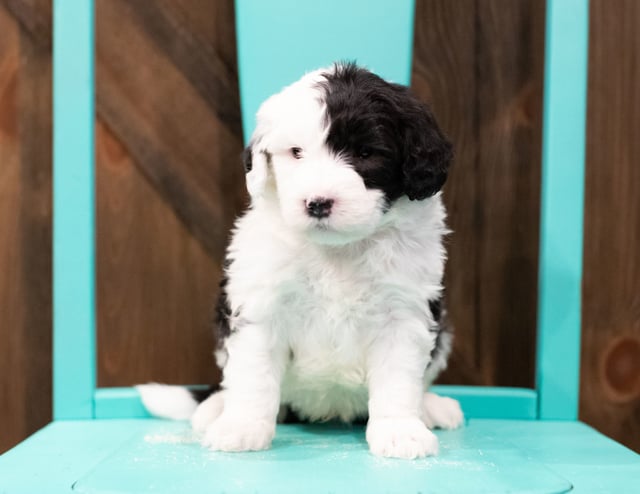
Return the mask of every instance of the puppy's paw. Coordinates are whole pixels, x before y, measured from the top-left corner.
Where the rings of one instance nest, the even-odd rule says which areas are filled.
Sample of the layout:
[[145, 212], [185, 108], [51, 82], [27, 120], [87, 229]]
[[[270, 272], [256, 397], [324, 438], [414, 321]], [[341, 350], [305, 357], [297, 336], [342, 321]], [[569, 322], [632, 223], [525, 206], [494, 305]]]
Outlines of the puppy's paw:
[[221, 414], [224, 406], [224, 391], [220, 391], [213, 394], [201, 403], [197, 407], [191, 418], [191, 425], [195, 432], [199, 433], [203, 433], [211, 423], [212, 424]]
[[438, 439], [425, 425], [418, 417], [394, 417], [392, 418], [378, 418], [370, 419], [367, 426], [366, 436], [371, 452], [378, 456], [411, 459], [436, 455], [438, 451]]
[[423, 420], [426, 426], [431, 429], [438, 428], [450, 430], [460, 427], [464, 421], [464, 416], [458, 401], [454, 399], [437, 395], [429, 392], [424, 394], [423, 403]]
[[206, 428], [206, 431], [202, 440], [202, 444], [212, 450], [232, 452], [265, 450], [269, 448], [275, 435], [275, 422], [266, 420], [254, 420], [242, 418], [237, 418], [227, 417], [223, 414]]

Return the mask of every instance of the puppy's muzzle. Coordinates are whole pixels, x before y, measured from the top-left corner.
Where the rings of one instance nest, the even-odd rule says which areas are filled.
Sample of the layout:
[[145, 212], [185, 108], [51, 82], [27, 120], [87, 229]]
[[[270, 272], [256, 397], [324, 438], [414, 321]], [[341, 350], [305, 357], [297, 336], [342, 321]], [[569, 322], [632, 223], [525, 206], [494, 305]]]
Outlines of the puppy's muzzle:
[[330, 216], [332, 207], [335, 200], [322, 197], [318, 197], [307, 201], [306, 204], [306, 210], [308, 215], [314, 218], [319, 218], [317, 219], [325, 218]]

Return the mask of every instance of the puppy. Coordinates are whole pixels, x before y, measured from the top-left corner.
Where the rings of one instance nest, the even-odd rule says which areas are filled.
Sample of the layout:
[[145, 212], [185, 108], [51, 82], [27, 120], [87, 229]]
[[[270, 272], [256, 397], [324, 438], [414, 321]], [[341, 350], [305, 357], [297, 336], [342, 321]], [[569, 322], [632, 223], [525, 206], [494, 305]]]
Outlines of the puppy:
[[447, 233], [441, 193], [453, 151], [428, 108], [414, 97], [406, 87], [391, 83], [352, 63], [341, 63], [310, 73], [265, 101], [258, 111], [256, 129], [243, 156], [251, 207], [237, 222], [230, 242], [217, 310], [217, 362], [224, 374], [220, 389], [195, 408], [195, 401], [184, 388], [171, 390], [153, 385], [141, 388], [143, 399], [152, 413], [177, 418], [191, 417], [194, 429], [201, 432], [204, 446], [225, 452], [268, 449], [275, 434], [277, 418], [285, 407], [301, 418], [313, 421], [368, 419], [366, 437], [372, 454], [389, 457], [414, 458], [437, 454], [438, 442], [430, 428], [457, 428], [464, 419], [457, 401], [427, 392], [430, 383], [445, 366], [452, 339], [442, 301], [442, 279], [446, 254], [442, 239]]

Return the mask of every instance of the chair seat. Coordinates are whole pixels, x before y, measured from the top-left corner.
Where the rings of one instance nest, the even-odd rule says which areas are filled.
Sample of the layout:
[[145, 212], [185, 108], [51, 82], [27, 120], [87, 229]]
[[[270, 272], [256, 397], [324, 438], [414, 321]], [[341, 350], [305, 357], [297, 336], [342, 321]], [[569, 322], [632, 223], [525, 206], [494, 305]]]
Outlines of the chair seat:
[[0, 492], [8, 494], [27, 493], [190, 493], [371, 493], [492, 492], [560, 493], [575, 489], [579, 492], [637, 492], [640, 485], [640, 457], [582, 423], [475, 419], [457, 431], [438, 431], [441, 447], [440, 456], [412, 461], [377, 458], [368, 453], [363, 428], [329, 424], [315, 425], [280, 425], [271, 451], [250, 453], [212, 453], [199, 445], [186, 423], [147, 419], [134, 420], [61, 421], [52, 423], [0, 458]]

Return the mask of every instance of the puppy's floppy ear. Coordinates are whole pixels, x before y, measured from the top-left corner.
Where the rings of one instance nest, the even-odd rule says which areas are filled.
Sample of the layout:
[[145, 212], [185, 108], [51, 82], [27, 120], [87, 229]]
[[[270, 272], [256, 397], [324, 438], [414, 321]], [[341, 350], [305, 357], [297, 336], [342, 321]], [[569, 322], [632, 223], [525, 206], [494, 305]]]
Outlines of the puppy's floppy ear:
[[247, 189], [252, 199], [255, 199], [261, 196], [266, 185], [268, 172], [268, 153], [265, 151], [256, 151], [257, 146], [250, 144], [243, 152], [242, 159], [246, 175], [246, 181]]
[[402, 169], [404, 190], [410, 200], [422, 200], [434, 195], [442, 188], [447, 178], [449, 165], [453, 157], [452, 145], [443, 134], [428, 107], [406, 92], [406, 107], [404, 111], [406, 116], [405, 125], [404, 159]]

